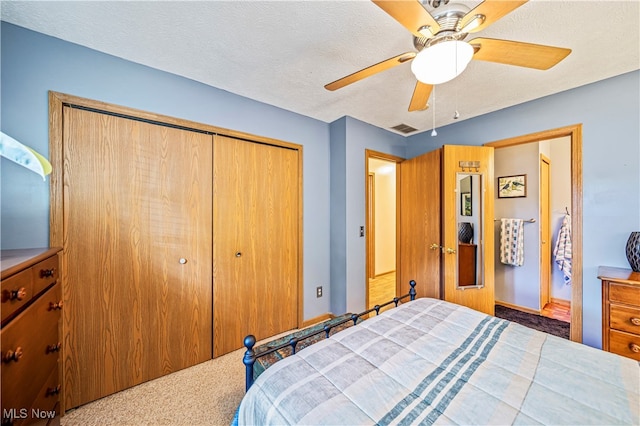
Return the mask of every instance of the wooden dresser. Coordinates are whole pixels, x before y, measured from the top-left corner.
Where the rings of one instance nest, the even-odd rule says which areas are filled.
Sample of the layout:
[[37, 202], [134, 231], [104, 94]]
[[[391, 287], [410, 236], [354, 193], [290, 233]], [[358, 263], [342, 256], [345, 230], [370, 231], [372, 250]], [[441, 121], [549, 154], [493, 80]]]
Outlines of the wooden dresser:
[[640, 361], [640, 272], [634, 272], [630, 269], [600, 266], [598, 272], [598, 278], [602, 280], [602, 307], [603, 327], [602, 332], [603, 350], [622, 355]]
[[58, 279], [60, 275], [59, 248], [2, 250], [0, 254], [1, 258], [1, 307], [0, 311], [1, 319], [0, 341], [1, 355], [1, 402], [2, 424], [31, 424], [54, 425], [60, 423], [60, 412], [59, 395], [61, 391], [59, 364], [61, 345], [59, 329], [62, 305], [61, 286]]

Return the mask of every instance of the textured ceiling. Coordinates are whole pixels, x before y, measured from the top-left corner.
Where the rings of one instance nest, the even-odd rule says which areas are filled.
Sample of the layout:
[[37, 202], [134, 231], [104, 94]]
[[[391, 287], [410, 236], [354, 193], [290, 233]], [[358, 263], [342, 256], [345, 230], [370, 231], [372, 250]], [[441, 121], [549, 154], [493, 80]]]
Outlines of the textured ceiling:
[[[414, 51], [412, 37], [406, 29], [370, 1], [306, 1], [106, 1], [25, 1], [2, 1], [2, 20], [132, 61], [192, 79], [246, 97], [327, 122], [331, 122], [346, 115], [382, 128], [388, 128], [403, 123], [422, 131], [433, 128], [434, 113], [437, 128], [454, 122], [453, 113], [457, 109], [462, 120], [635, 70], [640, 69], [640, 1], [593, 1], [531, 0], [489, 27], [466, 38], [490, 37], [570, 48], [572, 52], [564, 61], [547, 71], [542, 71], [474, 60], [460, 77], [435, 87], [435, 108], [432, 94], [428, 111], [407, 112], [416, 80], [406, 63], [333, 92], [324, 89], [324, 85], [353, 72], [404, 52]], [[479, 2], [462, 2], [471, 7]]]

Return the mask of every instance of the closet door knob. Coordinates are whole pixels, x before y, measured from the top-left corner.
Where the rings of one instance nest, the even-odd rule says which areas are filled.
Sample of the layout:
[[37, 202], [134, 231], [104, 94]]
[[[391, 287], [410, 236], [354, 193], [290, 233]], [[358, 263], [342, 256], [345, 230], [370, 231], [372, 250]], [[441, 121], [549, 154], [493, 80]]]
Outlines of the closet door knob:
[[456, 250], [451, 248], [447, 248], [446, 251], [449, 254], [455, 254], [456, 252]]
[[235, 255], [235, 257], [239, 257], [238, 258], [242, 256], [242, 253], [240, 252], [236, 252]]
[[440, 248], [440, 246], [438, 244], [434, 243], [429, 246], [430, 251], [431, 250], [436, 250]]
[[187, 263], [187, 259], [185, 258], [180, 258], [179, 261], [180, 264], [185, 264]]

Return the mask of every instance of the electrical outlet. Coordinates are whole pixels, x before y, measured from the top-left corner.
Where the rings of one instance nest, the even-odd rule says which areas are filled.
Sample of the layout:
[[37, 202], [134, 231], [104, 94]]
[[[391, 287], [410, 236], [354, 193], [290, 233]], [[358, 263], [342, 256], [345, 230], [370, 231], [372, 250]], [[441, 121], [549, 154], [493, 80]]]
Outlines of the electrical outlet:
[[323, 288], [322, 286], [318, 286], [316, 289], [316, 293], [317, 297], [318, 298], [322, 297], [323, 292]]

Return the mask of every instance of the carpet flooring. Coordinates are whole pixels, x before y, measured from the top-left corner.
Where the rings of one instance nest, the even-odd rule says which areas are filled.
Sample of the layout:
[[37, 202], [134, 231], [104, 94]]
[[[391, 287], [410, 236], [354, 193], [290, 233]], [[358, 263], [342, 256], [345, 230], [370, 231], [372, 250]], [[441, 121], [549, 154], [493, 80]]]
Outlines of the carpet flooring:
[[520, 324], [524, 326], [548, 333], [562, 338], [569, 339], [570, 333], [570, 324], [566, 322], [538, 315], [527, 313], [498, 305], [495, 305], [495, 317], [502, 318]]
[[245, 350], [241, 349], [228, 354], [139, 385], [87, 404], [66, 413], [61, 419], [61, 426], [114, 426], [197, 425], [230, 425], [236, 410], [244, 394], [245, 368], [241, 360]]

